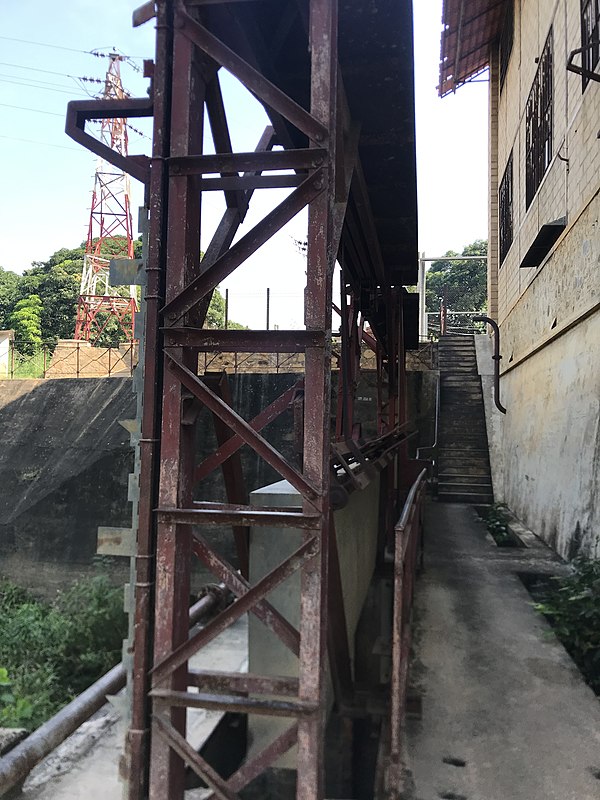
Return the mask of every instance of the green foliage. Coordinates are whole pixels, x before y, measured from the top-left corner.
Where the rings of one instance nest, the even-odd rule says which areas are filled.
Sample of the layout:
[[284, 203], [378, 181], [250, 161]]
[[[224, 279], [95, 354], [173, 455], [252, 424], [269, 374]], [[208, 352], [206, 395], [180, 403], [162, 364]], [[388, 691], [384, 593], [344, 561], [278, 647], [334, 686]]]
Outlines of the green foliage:
[[19, 283], [21, 279], [19, 275], [13, 272], [5, 270], [0, 266], [0, 329], [5, 330], [9, 328], [9, 319], [15, 305], [17, 297]]
[[42, 302], [38, 294], [32, 294], [18, 301], [17, 301], [9, 318], [10, 327], [14, 329], [16, 346], [20, 353], [33, 353], [36, 347], [42, 343], [41, 329]]
[[504, 510], [506, 506], [502, 504], [496, 504], [486, 510], [485, 517], [488, 530], [498, 546], [510, 546], [514, 544], [513, 539], [509, 532], [507, 519]]
[[[205, 327], [211, 329], [223, 329], [225, 326], [225, 300], [219, 289], [215, 289], [207, 312], [205, 323]], [[239, 330], [247, 330], [247, 326], [228, 319], [228, 329]]]
[[454, 261], [441, 260], [432, 263], [427, 273], [426, 280], [426, 308], [428, 312], [435, 312], [440, 310], [440, 299], [446, 292], [447, 300], [447, 307], [454, 311], [485, 311], [487, 301], [487, 240], [478, 240], [464, 248], [461, 254], [448, 250], [445, 255], [449, 257], [482, 255], [481, 260]]
[[126, 633], [126, 618], [122, 610], [122, 591], [111, 586], [105, 574], [75, 584], [49, 604], [37, 600], [25, 591], [9, 583], [0, 583], [0, 663], [4, 671], [0, 673], [7, 683], [0, 690], [6, 697], [0, 704], [0, 724], [34, 729], [119, 661], [122, 640]]
[[535, 604], [535, 608], [548, 617], [556, 634], [579, 667], [587, 681], [597, 694], [600, 694], [600, 560], [588, 560], [580, 556], [574, 563], [574, 572], [569, 577], [552, 577], [552, 586], [545, 594], [542, 602]]
[[205, 323], [205, 327], [213, 329], [224, 328], [225, 322], [225, 300], [219, 290], [215, 289], [213, 293], [206, 317]]
[[19, 287], [20, 296], [26, 297], [35, 293], [42, 299], [41, 329], [43, 341], [55, 341], [61, 338], [72, 338], [74, 334], [77, 304], [83, 263], [84, 246], [72, 250], [64, 249], [57, 251], [45, 262], [34, 262], [31, 268], [24, 272]]

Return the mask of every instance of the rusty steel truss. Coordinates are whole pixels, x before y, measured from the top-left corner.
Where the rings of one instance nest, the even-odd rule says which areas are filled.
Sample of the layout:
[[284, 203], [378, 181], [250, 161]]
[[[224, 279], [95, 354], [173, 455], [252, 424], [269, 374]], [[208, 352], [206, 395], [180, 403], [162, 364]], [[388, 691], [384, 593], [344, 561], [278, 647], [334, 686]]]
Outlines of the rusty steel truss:
[[[156, 58], [145, 69], [152, 81], [150, 98], [70, 103], [66, 131], [77, 141], [145, 183], [149, 214], [144, 378], [131, 727], [127, 735], [128, 800], [182, 800], [186, 764], [212, 788], [212, 796], [231, 800], [290, 749], [297, 747], [297, 798], [323, 799], [327, 652], [339, 711], [360, 716], [360, 700], [353, 684], [332, 510], [352, 491], [364, 487], [377, 471], [382, 471], [380, 555], [394, 540], [401, 485], [411, 481], [404, 446], [407, 436], [404, 363], [408, 313], [415, 307], [401, 284], [416, 283], [416, 232], [410, 2], [379, 1], [379, 53], [373, 49], [374, 67], [364, 85], [365, 71], [353, 78], [354, 59], [368, 56], [371, 16], [363, 23], [361, 2], [346, 4], [344, 21], [338, 19], [337, 0], [294, 0], [253, 3], [212, 0], [158, 0], [142, 6], [133, 17], [136, 25], [156, 17]], [[308, 208], [305, 330], [246, 331], [202, 329], [213, 290], [302, 209]], [[274, 741], [225, 780], [186, 740], [186, 713], [194, 707], [287, 718], [290, 724]], [[199, 353], [304, 353], [305, 377], [248, 422], [234, 410], [226, 379], [198, 373]], [[196, 671], [188, 666], [190, 657], [247, 612], [259, 618], [298, 659], [298, 678]], [[233, 152], [218, 68], [225, 67], [265, 106], [271, 121], [252, 152]], [[246, 444], [300, 493], [302, 509], [259, 509], [249, 505], [238, 452]], [[122, 156], [85, 132], [86, 120], [114, 117], [154, 116], [153, 156]], [[302, 529], [303, 541], [296, 551], [254, 585], [248, 579], [248, 532], [251, 525]], [[188, 614], [191, 568], [196, 557], [231, 591], [235, 602], [189, 637]], [[378, 433], [364, 442], [353, 408], [363, 341], [377, 353]], [[291, 407], [302, 450], [301, 466], [292, 465], [262, 434], [264, 426]], [[296, 571], [301, 579], [300, 625], [293, 627], [267, 600], [268, 593]], [[341, 346], [333, 364], [339, 368], [335, 421], [332, 425], [332, 283], [336, 258], [342, 266]], [[222, 220], [200, 261], [200, 218], [202, 194], [222, 190], [227, 205]], [[285, 199], [233, 244], [254, 192], [271, 188], [290, 189]], [[195, 423], [198, 407], [207, 407], [214, 419], [219, 449], [198, 465], [195, 460]], [[210, 503], [195, 494], [197, 481], [222, 468], [228, 503]], [[238, 564], [229, 563], [213, 546], [207, 533], [215, 525], [232, 526]], [[398, 92], [400, 81], [393, 71], [404, 57], [407, 79], [394, 107], [385, 92]], [[217, 154], [203, 154], [205, 108]], [[289, 81], [277, 80], [281, 55], [291, 51]], [[364, 53], [352, 52], [352, 24], [366, 40]], [[406, 37], [401, 52], [384, 40], [399, 31]], [[365, 120], [354, 118], [363, 92], [365, 110], [376, 103]], [[345, 43], [346, 56], [340, 59], [339, 42]], [[384, 182], [381, 195], [371, 188]]]

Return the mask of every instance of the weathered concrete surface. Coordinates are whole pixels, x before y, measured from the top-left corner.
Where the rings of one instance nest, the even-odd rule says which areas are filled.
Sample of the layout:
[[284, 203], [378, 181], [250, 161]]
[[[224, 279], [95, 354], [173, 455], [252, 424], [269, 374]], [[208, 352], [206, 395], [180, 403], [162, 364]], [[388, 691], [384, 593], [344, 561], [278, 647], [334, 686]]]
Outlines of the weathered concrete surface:
[[504, 497], [509, 506], [523, 521], [567, 559], [580, 553], [593, 557], [600, 555], [600, 370], [598, 364], [598, 344], [600, 340], [600, 311], [579, 324], [502, 378], [502, 385], [507, 411], [503, 435], [505, 466]]
[[[377, 476], [364, 490], [352, 493], [347, 506], [335, 512], [334, 519], [337, 537], [342, 588], [350, 654], [354, 653], [355, 632], [375, 566], [378, 520], [379, 480]], [[252, 616], [249, 623], [249, 671], [256, 674], [298, 676], [298, 659], [274, 634]], [[250, 529], [250, 579], [253, 584], [295, 551], [302, 543], [302, 532], [298, 530], [261, 527]], [[269, 594], [269, 600], [295, 628], [300, 624], [300, 575], [298, 571]], [[286, 481], [281, 481], [252, 493], [251, 504], [261, 507], [293, 507], [301, 505], [300, 494]], [[249, 722], [251, 745], [250, 755], [257, 753], [289, 725], [289, 720], [253, 716]], [[291, 751], [276, 763], [279, 768], [295, 768], [295, 749]]]
[[131, 417], [134, 405], [130, 379], [105, 379], [0, 381], [0, 428], [2, 435], [0, 458], [0, 551], [2, 574], [39, 592], [51, 594], [64, 583], [89, 573], [96, 550], [96, 529], [99, 524], [126, 525], [130, 514], [126, 490], [132, 459], [128, 433], [118, 424], [120, 419]]
[[[592, 557], [600, 556], [600, 372], [597, 353], [600, 340], [600, 310], [501, 376], [501, 398], [508, 412], [502, 416], [493, 406], [493, 379], [489, 374], [492, 369], [487, 337], [476, 337], [479, 368], [482, 378], [495, 498], [508, 504], [515, 514], [565, 558], [571, 559], [580, 553]], [[507, 349], [502, 345], [503, 354], [502, 369], [508, 368]]]
[[531, 599], [515, 573], [519, 571], [552, 571], [556, 565], [548, 548], [513, 550], [496, 548], [486, 540], [484, 528], [471, 507], [455, 504], [430, 504], [426, 513], [426, 570], [417, 583], [415, 655], [411, 679], [423, 695], [422, 720], [408, 719], [406, 737], [408, 775], [405, 800], [433, 800], [438, 797], [459, 800], [596, 800], [600, 795], [600, 704], [560, 644], [551, 636], [545, 620], [532, 608]]

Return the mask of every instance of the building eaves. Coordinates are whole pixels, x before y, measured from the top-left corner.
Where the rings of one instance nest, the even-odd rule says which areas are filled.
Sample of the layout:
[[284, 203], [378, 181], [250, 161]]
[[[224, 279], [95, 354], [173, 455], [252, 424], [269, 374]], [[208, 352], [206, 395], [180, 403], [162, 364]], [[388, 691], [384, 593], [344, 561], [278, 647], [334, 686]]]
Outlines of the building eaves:
[[443, 30], [441, 40], [440, 80], [438, 91], [441, 97], [456, 90], [460, 86], [484, 70], [489, 63], [491, 45], [499, 37], [507, 5], [507, 0], [444, 0], [442, 16]]

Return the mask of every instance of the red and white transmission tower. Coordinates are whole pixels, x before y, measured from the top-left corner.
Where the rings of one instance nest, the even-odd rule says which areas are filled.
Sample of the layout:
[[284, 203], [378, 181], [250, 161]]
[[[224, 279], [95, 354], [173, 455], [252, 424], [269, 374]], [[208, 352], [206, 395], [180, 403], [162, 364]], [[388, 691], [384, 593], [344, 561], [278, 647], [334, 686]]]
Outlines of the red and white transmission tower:
[[[75, 339], [96, 342], [112, 320], [116, 320], [129, 342], [134, 339], [134, 319], [137, 308], [135, 286], [131, 286], [128, 297], [120, 296], [118, 289], [110, 286], [109, 277], [109, 258], [134, 258], [129, 179], [125, 173], [99, 159], [95, 174], [90, 216], [78, 304]], [[128, 153], [127, 121], [123, 118], [101, 119], [101, 141], [125, 157]], [[116, 53], [109, 53], [110, 62], [106, 75], [103, 99], [122, 99], [127, 96], [123, 88], [120, 73], [120, 63], [124, 58]]]

